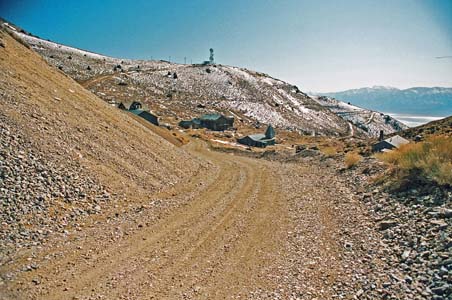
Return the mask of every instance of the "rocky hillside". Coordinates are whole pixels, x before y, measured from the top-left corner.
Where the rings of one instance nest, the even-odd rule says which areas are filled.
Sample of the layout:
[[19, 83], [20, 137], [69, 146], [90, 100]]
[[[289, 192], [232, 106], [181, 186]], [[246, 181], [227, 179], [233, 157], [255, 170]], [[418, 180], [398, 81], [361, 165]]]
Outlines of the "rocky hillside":
[[383, 130], [384, 133], [396, 132], [408, 128], [407, 126], [388, 115], [379, 112], [366, 109], [326, 96], [310, 96], [320, 104], [330, 110], [337, 115], [346, 120], [358, 128], [359, 132], [375, 137], [379, 136], [380, 130]]
[[372, 130], [363, 130], [337, 114], [299, 90], [297, 87], [265, 74], [235, 67], [220, 65], [188, 65], [176, 64], [164, 61], [150, 61], [119, 59], [109, 57], [43, 40], [25, 33], [10, 25], [6, 25], [12, 32], [44, 57], [46, 61], [55, 66], [82, 84], [101, 98], [111, 103], [123, 101], [137, 100], [144, 102], [163, 118], [165, 122], [176, 124], [179, 120], [193, 117], [199, 114], [214, 111], [220, 111], [234, 115], [241, 121], [238, 126], [258, 127], [262, 124], [270, 123], [279, 128], [309, 134], [314, 133], [324, 135], [349, 135], [353, 133], [364, 136], [374, 136], [380, 129], [388, 133], [396, 131], [398, 127], [384, 126], [370, 118]]
[[452, 116], [450, 117], [439, 120], [430, 122], [426, 124], [417, 127], [411, 128], [400, 133], [403, 136], [407, 138], [413, 139], [417, 136], [421, 136], [421, 138], [426, 138], [431, 136], [444, 135], [451, 137], [452, 135]]
[[[0, 251], [4, 255], [8, 250], [18, 246], [35, 244], [52, 232], [62, 232], [69, 223], [81, 216], [100, 212], [111, 201], [126, 201], [136, 199], [147, 199], [150, 192], [155, 192], [187, 180], [202, 167], [202, 163], [156, 134], [128, 114], [110, 106], [58, 70], [50, 66], [38, 55], [19, 43], [4, 31], [0, 30], [0, 103]], [[181, 159], [185, 164], [178, 164]]]
[[373, 269], [364, 280], [358, 277], [362, 288], [357, 298], [366, 299], [451, 299], [452, 292], [450, 272], [452, 265], [450, 250], [452, 243], [451, 219], [452, 215], [452, 188], [448, 186], [440, 186], [430, 185], [423, 188], [414, 184], [410, 185], [407, 190], [397, 192], [389, 190], [377, 182], [376, 178], [387, 178], [387, 169], [383, 167], [380, 162], [370, 157], [365, 159], [354, 168], [344, 171], [342, 178], [345, 184], [353, 186], [358, 196], [368, 209], [371, 218], [375, 221], [377, 230], [381, 233], [380, 240], [369, 256], [373, 257], [373, 263], [368, 264]]

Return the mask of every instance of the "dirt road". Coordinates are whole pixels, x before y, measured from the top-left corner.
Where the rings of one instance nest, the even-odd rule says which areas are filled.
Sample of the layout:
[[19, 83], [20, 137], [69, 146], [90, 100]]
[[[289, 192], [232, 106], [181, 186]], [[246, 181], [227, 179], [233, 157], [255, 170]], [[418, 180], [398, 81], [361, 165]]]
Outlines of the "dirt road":
[[[308, 295], [313, 295], [318, 288], [320, 295], [330, 296], [331, 289], [341, 273], [339, 238], [341, 227], [336, 218], [340, 217], [338, 208], [332, 209], [330, 205], [335, 201], [325, 192], [316, 195], [302, 194], [303, 202], [294, 197], [298, 191], [313, 193], [330, 179], [315, 174], [309, 175], [307, 170], [295, 170], [304, 173], [306, 188], [296, 175], [291, 182], [286, 180], [279, 163], [212, 151], [200, 142], [193, 142], [185, 147], [195, 155], [210, 162], [210, 173], [197, 176], [188, 185], [175, 187], [172, 191], [161, 193], [154, 201], [170, 201], [176, 199], [185, 199], [167, 214], [158, 217], [147, 205], [126, 222], [117, 222], [109, 217], [94, 223], [40, 250], [28, 254], [39, 268], [20, 273], [15, 281], [9, 285], [12, 297], [34, 299], [237, 299], [262, 298], [262, 291], [280, 290], [284, 295], [290, 283], [298, 290], [297, 282], [303, 280], [302, 285], [311, 290]], [[331, 187], [327, 191], [340, 197], [341, 192]], [[287, 281], [287, 276], [292, 277], [285, 287], [281, 289], [281, 282]], [[269, 293], [263, 293], [269, 298], [278, 298]], [[26, 255], [22, 255], [23, 259], [20, 263], [27, 263]], [[109, 215], [114, 211], [103, 213]]]
[[[282, 235], [287, 226], [286, 216], [287, 212], [280, 190], [278, 178], [274, 176], [267, 163], [247, 158], [212, 152], [200, 143], [192, 143], [189, 150], [209, 161], [217, 167], [209, 183], [194, 195], [187, 194], [188, 187], [181, 187], [173, 192], [174, 197], [186, 195], [194, 198], [165, 218], [149, 226], [145, 225], [135, 232], [109, 244], [99, 247], [94, 236], [66, 244], [60, 249], [47, 249], [47, 257], [57, 252], [60, 256], [47, 261], [35, 272], [25, 273], [24, 277], [37, 284], [27, 290], [32, 299], [82, 299], [102, 296], [106, 299], [177, 299], [192, 295], [208, 299], [223, 299], [229, 295], [245, 293], [257, 287], [267, 288], [269, 284], [260, 272], [273, 261], [281, 246]], [[108, 237], [110, 233], [99, 228], [97, 235]], [[192, 185], [198, 185], [207, 180], [201, 178], [193, 180]], [[38, 283], [31, 278], [40, 278]], [[143, 225], [148, 220], [142, 219]]]

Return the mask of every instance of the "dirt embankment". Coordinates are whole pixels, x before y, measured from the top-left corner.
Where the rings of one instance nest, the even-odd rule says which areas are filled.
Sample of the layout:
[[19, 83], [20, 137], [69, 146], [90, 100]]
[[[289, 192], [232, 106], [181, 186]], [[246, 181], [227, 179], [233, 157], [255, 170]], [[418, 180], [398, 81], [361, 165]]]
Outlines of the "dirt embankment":
[[1, 149], [0, 153], [1, 183], [1, 224], [0, 231], [2, 252], [8, 252], [18, 245], [29, 246], [36, 244], [53, 232], [64, 232], [71, 221], [85, 215], [99, 213], [110, 202], [142, 201], [148, 199], [150, 193], [162, 190], [185, 181], [205, 167], [204, 163], [162, 138], [130, 115], [110, 106], [56, 69], [48, 65], [39, 55], [28, 49], [4, 32], [0, 32], [2, 44], [0, 48], [0, 117]]

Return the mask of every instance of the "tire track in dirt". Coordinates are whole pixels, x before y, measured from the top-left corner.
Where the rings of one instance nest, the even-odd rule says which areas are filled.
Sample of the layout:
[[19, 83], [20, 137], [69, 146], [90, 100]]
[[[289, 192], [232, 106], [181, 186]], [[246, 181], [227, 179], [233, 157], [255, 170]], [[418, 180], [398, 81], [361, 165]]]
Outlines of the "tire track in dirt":
[[[218, 177], [187, 204], [153, 225], [145, 227], [118, 244], [113, 244], [95, 253], [87, 260], [79, 257], [80, 253], [75, 252], [54, 261], [40, 269], [40, 273], [45, 275], [39, 291], [31, 292], [32, 299], [95, 299], [101, 297], [105, 299], [170, 299], [192, 297], [210, 299], [221, 299], [232, 294], [242, 294], [254, 287], [267, 285], [265, 276], [261, 276], [262, 270], [275, 259], [269, 259], [278, 253], [279, 242], [285, 223], [285, 208], [281, 201], [276, 198], [279, 181], [271, 176], [271, 167], [266, 162], [210, 151], [196, 141], [187, 147], [189, 151], [203, 159], [208, 160], [219, 168]], [[181, 187], [180, 192], [186, 192], [187, 187]]]

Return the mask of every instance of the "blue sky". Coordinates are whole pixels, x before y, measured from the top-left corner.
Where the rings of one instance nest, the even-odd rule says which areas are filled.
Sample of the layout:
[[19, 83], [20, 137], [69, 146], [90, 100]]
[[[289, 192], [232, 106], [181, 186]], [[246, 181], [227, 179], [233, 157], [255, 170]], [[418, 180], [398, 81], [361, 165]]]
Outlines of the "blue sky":
[[377, 85], [384, 85], [405, 88], [415, 86], [452, 86], [452, 59], [438, 59], [434, 57], [452, 55], [452, 0], [363, 0], [325, 1], [280, 0], [276, 1], [250, 0], [206, 1], [202, 0], [160, 1], [129, 0], [95, 1], [52, 1], [0, 0], [0, 15], [40, 37], [88, 50], [117, 57], [149, 59], [170, 59], [175, 62], [199, 62], [208, 58], [210, 46], [215, 49], [216, 62], [224, 64], [239, 66], [263, 72], [297, 85], [301, 90], [323, 92]]

